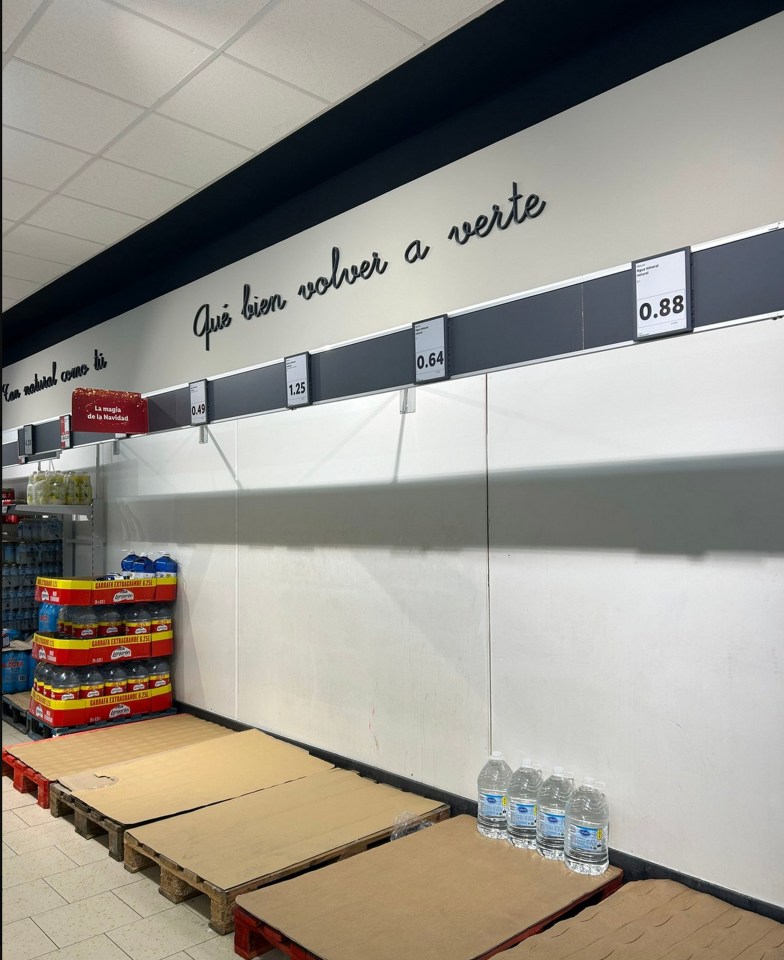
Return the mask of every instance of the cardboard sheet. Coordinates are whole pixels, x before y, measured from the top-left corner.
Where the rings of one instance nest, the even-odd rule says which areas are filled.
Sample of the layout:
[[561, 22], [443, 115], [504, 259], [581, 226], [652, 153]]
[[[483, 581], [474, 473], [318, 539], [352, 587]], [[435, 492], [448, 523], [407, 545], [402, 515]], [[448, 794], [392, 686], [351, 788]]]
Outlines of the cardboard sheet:
[[571, 873], [562, 863], [546, 860], [533, 851], [517, 849], [505, 842], [486, 839], [478, 834], [474, 817], [458, 816], [348, 859], [236, 898], [237, 904], [324, 960], [398, 960], [402, 957], [415, 957], [419, 960], [473, 960], [539, 922], [562, 911], [618, 877], [621, 872], [612, 867], [600, 877], [586, 877]]
[[99, 767], [91, 771], [60, 776], [60, 783], [74, 795], [106, 817], [123, 825], [140, 824], [247, 794], [332, 768], [330, 764], [310, 755], [306, 751], [256, 730], [247, 730], [116, 765]]
[[628, 883], [602, 903], [582, 911], [574, 918], [559, 922], [543, 933], [504, 953], [505, 960], [564, 960], [578, 957], [582, 960], [602, 960], [611, 956], [620, 960], [670, 960], [781, 960], [784, 956], [784, 925], [670, 881], [653, 880]]
[[154, 718], [25, 743], [6, 747], [7, 751], [47, 779], [54, 781], [65, 775], [87, 770], [108, 762], [117, 763], [162, 752], [183, 746], [229, 735], [232, 731], [220, 725], [199, 719], [189, 714], [177, 714], [165, 717]]
[[359, 840], [378, 839], [390, 833], [397, 817], [405, 813], [417, 816], [442, 809], [443, 804], [365, 779], [350, 771], [335, 769], [134, 829], [126, 833], [173, 862], [222, 889], [229, 890], [255, 879], [306, 868], [311, 861], [328, 859], [330, 854]]

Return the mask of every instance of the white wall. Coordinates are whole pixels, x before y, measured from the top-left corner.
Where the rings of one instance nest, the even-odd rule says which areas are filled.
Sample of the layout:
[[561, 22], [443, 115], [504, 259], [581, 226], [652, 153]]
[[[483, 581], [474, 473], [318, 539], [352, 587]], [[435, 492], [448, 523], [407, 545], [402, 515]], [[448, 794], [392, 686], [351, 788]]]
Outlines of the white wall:
[[524, 753], [608, 782], [613, 847], [758, 898], [784, 904], [784, 838], [777, 813], [784, 790], [784, 650], [781, 645], [784, 604], [784, 320], [771, 320], [494, 374], [488, 378], [491, 645], [493, 743], [518, 758]]

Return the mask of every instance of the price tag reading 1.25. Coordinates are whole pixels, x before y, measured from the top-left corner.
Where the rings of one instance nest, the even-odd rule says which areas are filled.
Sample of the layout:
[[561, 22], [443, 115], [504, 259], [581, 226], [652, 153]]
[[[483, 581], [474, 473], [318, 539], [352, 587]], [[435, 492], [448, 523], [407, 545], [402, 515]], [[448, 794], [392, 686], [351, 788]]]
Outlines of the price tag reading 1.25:
[[286, 385], [286, 402], [288, 407], [292, 408], [311, 404], [310, 387], [310, 353], [303, 353], [296, 355], [290, 356], [285, 359]]
[[201, 425], [208, 423], [206, 379], [190, 383], [190, 419], [191, 425]]
[[682, 332], [692, 329], [690, 257], [690, 248], [685, 248], [643, 260], [632, 262], [635, 284], [636, 340]]
[[445, 379], [448, 375], [447, 324], [447, 317], [445, 315], [413, 323], [414, 339], [414, 357], [415, 363], [414, 378], [416, 384]]

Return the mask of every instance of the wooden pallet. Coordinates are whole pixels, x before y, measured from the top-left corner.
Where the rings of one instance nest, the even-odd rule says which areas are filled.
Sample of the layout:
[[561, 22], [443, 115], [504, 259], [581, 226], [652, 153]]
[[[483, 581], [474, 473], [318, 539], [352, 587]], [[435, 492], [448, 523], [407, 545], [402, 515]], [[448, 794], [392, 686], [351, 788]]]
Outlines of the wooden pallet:
[[60, 783], [52, 783], [49, 792], [49, 806], [52, 816], [57, 817], [73, 812], [76, 832], [82, 837], [91, 838], [107, 832], [109, 840], [109, 856], [118, 861], [123, 861], [123, 843], [126, 826], [104, 816], [68, 791]]
[[[343, 860], [388, 841], [391, 828], [326, 852], [320, 856], [311, 858], [305, 863], [294, 864], [248, 881], [228, 889], [221, 888], [170, 860], [129, 834], [124, 839], [124, 859], [126, 871], [134, 873], [154, 863], [160, 867], [160, 881], [159, 892], [173, 903], [180, 903], [199, 894], [205, 894], [210, 898], [211, 916], [209, 927], [222, 936], [231, 933], [235, 927], [235, 897], [316, 867]], [[421, 816], [421, 819], [435, 822], [448, 818], [449, 806], [442, 805]]]
[[2, 753], [2, 775], [11, 777], [15, 789], [23, 793], [37, 792], [37, 804], [45, 809], [49, 808], [50, 781], [34, 770], [3, 748]]
[[30, 691], [2, 695], [2, 718], [13, 726], [22, 733], [26, 735], [28, 731], [30, 717], [28, 711], [30, 700]]

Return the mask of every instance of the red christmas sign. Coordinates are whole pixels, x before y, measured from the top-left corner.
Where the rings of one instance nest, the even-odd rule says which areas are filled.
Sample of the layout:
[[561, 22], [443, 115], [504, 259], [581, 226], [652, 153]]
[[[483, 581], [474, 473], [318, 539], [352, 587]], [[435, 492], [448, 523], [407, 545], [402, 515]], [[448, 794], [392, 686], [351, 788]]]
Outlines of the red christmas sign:
[[147, 400], [138, 393], [85, 388], [76, 388], [72, 395], [72, 422], [71, 427], [73, 431], [131, 434], [145, 434], [148, 429], [148, 411]]

